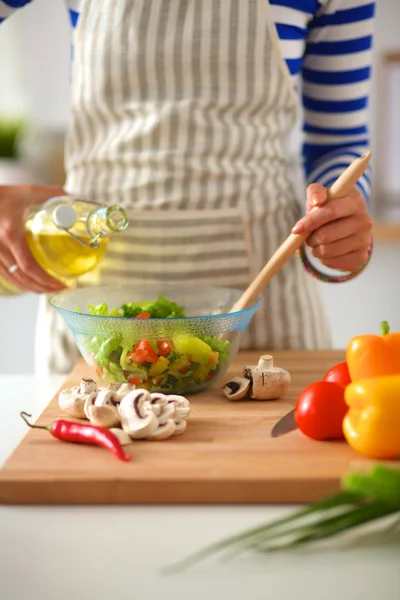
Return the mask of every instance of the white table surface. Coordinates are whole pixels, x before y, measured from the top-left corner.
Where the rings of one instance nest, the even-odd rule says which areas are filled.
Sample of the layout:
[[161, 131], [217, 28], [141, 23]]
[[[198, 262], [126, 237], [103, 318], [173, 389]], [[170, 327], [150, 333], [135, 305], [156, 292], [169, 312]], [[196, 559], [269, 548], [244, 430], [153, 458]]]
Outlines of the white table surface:
[[[292, 599], [339, 600], [400, 600], [400, 536], [387, 536], [350, 546], [329, 545], [326, 549], [300, 551], [273, 556], [247, 555], [227, 563], [214, 559], [203, 563], [181, 574], [167, 577], [160, 572], [162, 567], [179, 559], [213, 541], [273, 518], [291, 509], [280, 507], [225, 506], [215, 507], [10, 507], [0, 506], [0, 600], [116, 600], [128, 598], [134, 600], [183, 599], [198, 600], [287, 600]], [[63, 376], [40, 380], [32, 376], [0, 376], [0, 404], [2, 417], [0, 431], [0, 465], [4, 462], [27, 431], [19, 415], [20, 410], [26, 410], [37, 418], [62, 382]]]

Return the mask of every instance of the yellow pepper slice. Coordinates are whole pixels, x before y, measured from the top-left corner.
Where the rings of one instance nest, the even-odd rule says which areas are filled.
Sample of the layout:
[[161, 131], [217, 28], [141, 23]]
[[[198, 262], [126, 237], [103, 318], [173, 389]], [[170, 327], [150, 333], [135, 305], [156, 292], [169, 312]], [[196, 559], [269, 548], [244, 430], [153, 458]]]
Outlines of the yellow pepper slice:
[[393, 459], [400, 458], [400, 374], [365, 379], [354, 382], [348, 385], [345, 390], [345, 401], [350, 408], [343, 422], [343, 432], [348, 443], [356, 451], [370, 458], [377, 459]]
[[165, 371], [169, 364], [169, 361], [164, 357], [160, 356], [157, 361], [157, 362], [153, 364], [149, 371], [149, 376], [156, 376], [161, 374]]

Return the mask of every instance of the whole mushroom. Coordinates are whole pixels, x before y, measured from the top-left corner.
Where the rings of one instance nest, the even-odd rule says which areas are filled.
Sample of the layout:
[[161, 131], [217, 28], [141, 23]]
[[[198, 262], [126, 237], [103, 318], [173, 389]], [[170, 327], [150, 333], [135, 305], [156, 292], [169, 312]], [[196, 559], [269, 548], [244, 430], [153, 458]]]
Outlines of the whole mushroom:
[[259, 400], [268, 400], [277, 399], [283, 396], [288, 390], [291, 380], [289, 372], [281, 368], [274, 367], [273, 362], [273, 357], [270, 355], [262, 355], [259, 360], [257, 365], [246, 366], [244, 369], [243, 377], [236, 377], [223, 386], [223, 391], [228, 398], [232, 400], [239, 400], [246, 397]]
[[82, 378], [79, 388], [80, 393], [83, 395], [88, 395], [92, 393], [97, 391], [97, 385], [95, 381], [91, 378]]
[[72, 388], [67, 388], [61, 391], [58, 397], [58, 401], [60, 408], [70, 416], [76, 418], [85, 418], [85, 406], [87, 401], [94, 402], [97, 395], [97, 384], [93, 379], [85, 378], [81, 380], [80, 386], [76, 386]]
[[274, 367], [273, 362], [273, 356], [269, 355], [263, 355], [260, 358], [257, 366], [246, 366], [244, 370], [244, 374], [246, 378], [250, 379], [251, 384], [249, 397], [253, 399], [268, 400], [277, 399], [283, 396], [287, 391], [291, 381], [291, 377], [288, 371], [278, 367]]

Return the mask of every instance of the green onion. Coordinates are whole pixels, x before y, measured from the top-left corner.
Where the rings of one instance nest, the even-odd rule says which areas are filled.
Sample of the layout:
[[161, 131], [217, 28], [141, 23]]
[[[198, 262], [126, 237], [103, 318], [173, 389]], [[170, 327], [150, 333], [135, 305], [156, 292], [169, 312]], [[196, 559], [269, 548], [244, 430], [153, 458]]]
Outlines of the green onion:
[[[351, 472], [345, 475], [342, 481], [342, 492], [319, 502], [314, 503], [293, 512], [289, 515], [276, 521], [258, 526], [217, 542], [197, 552], [165, 570], [169, 573], [181, 571], [212, 555], [230, 549], [229, 557], [248, 550], [260, 552], [273, 552], [294, 548], [333, 537], [344, 532], [391, 515], [400, 515], [400, 472], [381, 465], [376, 465], [367, 473]], [[391, 526], [396, 527], [398, 523]]]

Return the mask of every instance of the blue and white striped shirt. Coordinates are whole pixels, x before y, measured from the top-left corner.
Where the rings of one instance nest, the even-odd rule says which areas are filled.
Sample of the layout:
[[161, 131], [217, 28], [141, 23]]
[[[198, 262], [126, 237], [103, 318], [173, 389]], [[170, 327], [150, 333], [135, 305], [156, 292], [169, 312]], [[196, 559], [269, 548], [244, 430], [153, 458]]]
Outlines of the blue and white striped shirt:
[[[367, 0], [269, 0], [283, 54], [295, 87], [300, 79], [304, 119], [303, 126], [304, 139], [303, 148], [304, 169], [308, 183], [318, 182], [328, 188], [354, 158], [362, 155], [369, 146], [368, 120], [367, 116], [371, 71], [373, 28], [375, 1]], [[0, 0], [0, 22], [17, 9], [27, 4], [33, 0]], [[73, 28], [77, 24], [82, 0], [65, 0]], [[368, 203], [370, 192], [370, 172], [369, 169], [357, 184]]]

